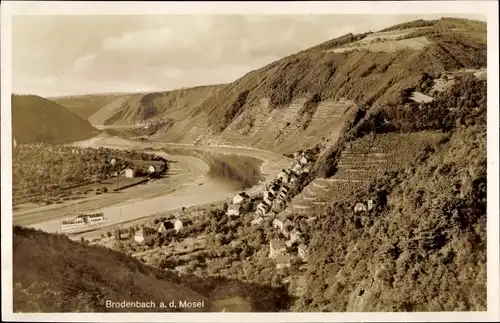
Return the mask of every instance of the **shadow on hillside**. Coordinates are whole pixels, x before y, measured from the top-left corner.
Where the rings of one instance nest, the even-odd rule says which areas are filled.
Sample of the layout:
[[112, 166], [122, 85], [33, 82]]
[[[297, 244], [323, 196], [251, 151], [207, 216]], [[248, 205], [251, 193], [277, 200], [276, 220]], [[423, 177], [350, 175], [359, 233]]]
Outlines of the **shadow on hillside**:
[[[89, 246], [70, 240], [67, 236], [59, 234], [51, 234], [38, 230], [16, 226], [13, 229], [13, 308], [14, 312], [159, 312], [171, 311], [192, 312], [230, 311], [245, 312], [268, 312], [287, 311], [294, 300], [288, 295], [285, 287], [275, 288], [266, 285], [254, 284], [218, 277], [199, 277], [192, 275], [180, 275], [170, 271], [165, 271], [145, 265], [131, 256], [100, 246]], [[156, 308], [110, 308], [105, 305], [107, 300], [118, 302], [126, 301], [155, 302]], [[204, 308], [159, 308], [160, 302], [177, 301], [204, 301]]]

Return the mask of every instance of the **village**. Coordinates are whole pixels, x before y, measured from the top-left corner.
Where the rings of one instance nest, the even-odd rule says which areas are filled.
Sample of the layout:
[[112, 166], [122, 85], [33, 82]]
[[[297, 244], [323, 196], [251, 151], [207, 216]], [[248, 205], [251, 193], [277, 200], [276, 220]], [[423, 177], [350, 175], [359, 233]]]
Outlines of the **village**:
[[[282, 170], [275, 179], [265, 185], [265, 190], [251, 196], [244, 191], [237, 194], [222, 206], [222, 210], [232, 226], [246, 222], [250, 222], [250, 226], [254, 228], [262, 227], [267, 225], [277, 233], [276, 238], [270, 240], [269, 245], [268, 257], [274, 261], [276, 269], [290, 267], [292, 258], [299, 258], [303, 263], [307, 261], [308, 250], [307, 241], [299, 228], [294, 226], [293, 221], [287, 217], [293, 214], [284, 211], [290, 198], [290, 193], [310, 171], [313, 156], [309, 151], [294, 154], [295, 161], [290, 168]], [[192, 225], [198, 221], [202, 221], [203, 216], [208, 216], [209, 211], [190, 211], [184, 210], [168, 217], [162, 217], [146, 224], [117, 229], [92, 240], [89, 244], [104, 244], [109, 246], [111, 242], [131, 240], [140, 247], [136, 249], [146, 253], [150, 247], [159, 236], [172, 233], [180, 235]], [[292, 249], [297, 250], [296, 254], [289, 253]], [[312, 216], [308, 221], [315, 220]]]
[[[319, 229], [321, 213], [311, 210], [305, 213], [294, 212], [290, 204], [293, 197], [300, 192], [316, 158], [315, 150], [309, 149], [293, 154], [293, 161], [289, 167], [280, 171], [272, 181], [264, 183], [263, 190], [249, 194], [243, 191], [219, 203], [193, 207], [161, 213], [140, 222], [136, 221], [131, 224], [122, 224], [109, 231], [100, 230], [100, 237], [86, 239], [75, 235], [72, 239], [93, 245], [101, 245], [124, 253], [152, 266], [185, 274], [194, 274], [199, 276], [216, 275], [254, 282], [271, 281], [275, 284], [290, 283], [292, 293], [299, 295], [304, 289], [303, 277], [309, 266], [309, 248], [314, 231]], [[366, 202], [359, 202], [352, 206], [357, 214], [374, 208], [374, 199]]]

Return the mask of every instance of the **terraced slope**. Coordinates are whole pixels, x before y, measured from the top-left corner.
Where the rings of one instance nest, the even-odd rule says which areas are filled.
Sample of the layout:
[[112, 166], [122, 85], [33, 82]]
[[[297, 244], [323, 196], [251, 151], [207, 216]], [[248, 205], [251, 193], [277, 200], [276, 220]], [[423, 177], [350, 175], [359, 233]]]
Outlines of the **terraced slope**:
[[444, 133], [436, 132], [426, 133], [392, 134], [383, 134], [368, 138], [364, 138], [353, 143], [342, 151], [335, 174], [329, 178], [316, 178], [297, 195], [292, 200], [286, 209], [287, 213], [307, 213], [315, 205], [323, 205], [350, 195], [355, 195], [358, 190], [363, 188], [383, 172], [388, 171], [414, 159], [421, 150], [444, 137]]
[[309, 113], [305, 112], [301, 113], [304, 109], [306, 99], [299, 99], [283, 109], [268, 110], [268, 100], [262, 99], [260, 104], [243, 113], [229, 125], [223, 133], [217, 137], [223, 143], [235, 145], [250, 145], [257, 148], [272, 150], [277, 152], [288, 153], [311, 147], [324, 138], [336, 140], [344, 122], [347, 118], [349, 110], [355, 106], [354, 102], [327, 100], [318, 103], [317, 107]]
[[[486, 30], [485, 23], [447, 18], [434, 21], [421, 28], [385, 31], [381, 33], [356, 35], [348, 34], [282, 59], [247, 74], [234, 82], [223, 87], [215, 94], [209, 96], [195, 111], [200, 114], [204, 113], [208, 115], [208, 123], [215, 133], [224, 133], [236, 119], [245, 131], [251, 131], [254, 122], [266, 126], [267, 116], [277, 109], [276, 116], [281, 114], [280, 110], [287, 110], [293, 113], [292, 107], [304, 99], [309, 102], [316, 97], [321, 101], [338, 101], [343, 97], [365, 106], [379, 107], [391, 103], [397, 104], [400, 100], [402, 90], [416, 86], [424, 73], [433, 74], [463, 69], [484, 68], [486, 64], [486, 48], [485, 39], [480, 37]], [[266, 116], [259, 116], [248, 111], [259, 111], [258, 106], [265, 106]], [[373, 50], [370, 46], [386, 46], [387, 50]], [[350, 50], [339, 50], [349, 47]], [[270, 132], [277, 130], [271, 128]]]
[[367, 50], [377, 52], [395, 52], [401, 49], [409, 48], [416, 50], [420, 50], [431, 43], [428, 38], [424, 36], [419, 37], [403, 38], [411, 33], [424, 29], [429, 27], [422, 27], [420, 28], [414, 28], [402, 30], [396, 30], [373, 33], [369, 35], [361, 40], [351, 43], [343, 47], [333, 49], [326, 52], [340, 53], [356, 49], [362, 50]]

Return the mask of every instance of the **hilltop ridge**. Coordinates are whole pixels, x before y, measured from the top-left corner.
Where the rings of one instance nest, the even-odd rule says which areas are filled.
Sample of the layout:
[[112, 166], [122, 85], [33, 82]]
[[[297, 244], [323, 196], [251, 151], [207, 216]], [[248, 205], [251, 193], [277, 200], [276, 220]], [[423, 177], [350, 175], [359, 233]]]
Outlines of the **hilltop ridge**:
[[[418, 20], [387, 28], [375, 33], [347, 34], [286, 57], [250, 72], [231, 83], [219, 85], [125, 97], [120, 97], [90, 118], [94, 124], [130, 124], [148, 122], [159, 123], [157, 131], [151, 134], [153, 140], [187, 143], [217, 143], [245, 145], [287, 153], [299, 149], [310, 148], [323, 138], [334, 141], [344, 122], [355, 109], [374, 109], [390, 104], [399, 104], [408, 99], [404, 92], [415, 87], [424, 76], [436, 80], [443, 74], [466, 70], [477, 70], [486, 66], [486, 26], [484, 22], [453, 18], [445, 18], [431, 21]], [[330, 123], [338, 126], [321, 128], [321, 123]]]

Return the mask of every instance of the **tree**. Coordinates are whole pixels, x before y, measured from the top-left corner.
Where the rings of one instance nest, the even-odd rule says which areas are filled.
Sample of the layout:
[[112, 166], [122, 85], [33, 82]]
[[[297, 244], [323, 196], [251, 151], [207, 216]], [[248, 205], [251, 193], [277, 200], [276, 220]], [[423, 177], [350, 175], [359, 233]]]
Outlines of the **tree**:
[[108, 230], [107, 235], [110, 239], [112, 237], [112, 233], [109, 231]]

